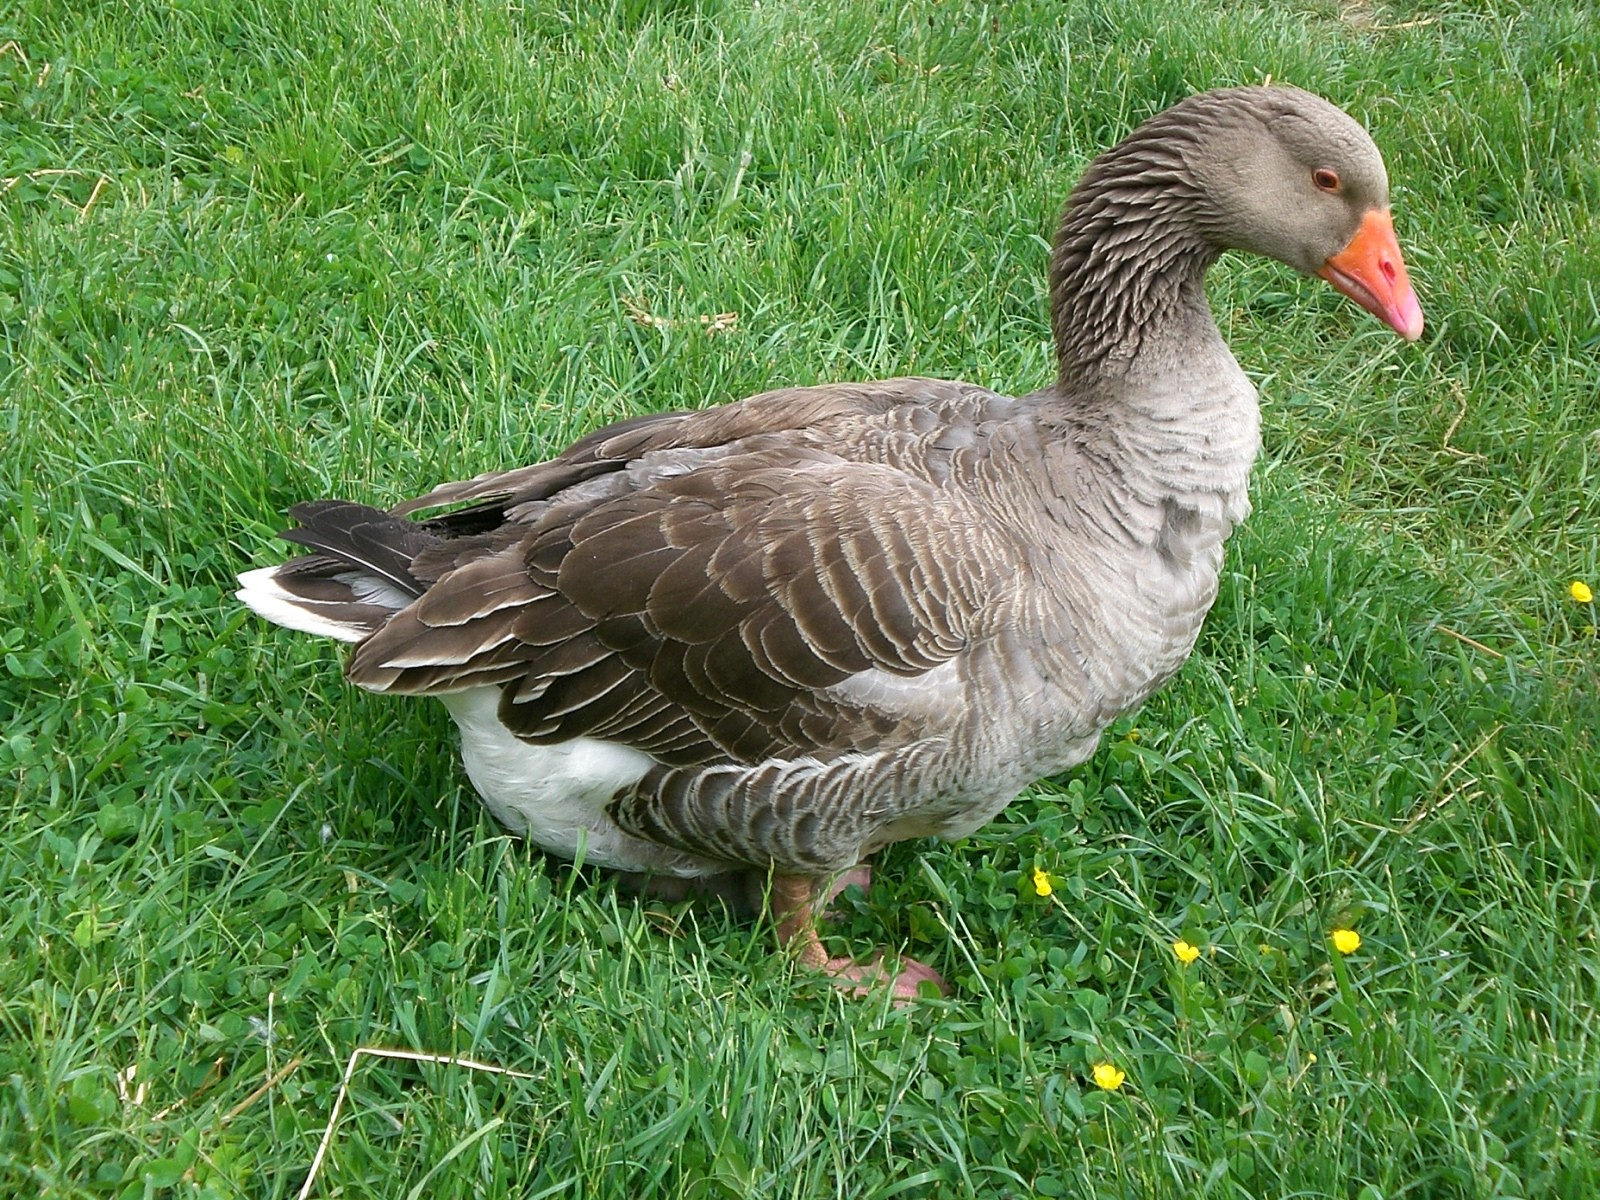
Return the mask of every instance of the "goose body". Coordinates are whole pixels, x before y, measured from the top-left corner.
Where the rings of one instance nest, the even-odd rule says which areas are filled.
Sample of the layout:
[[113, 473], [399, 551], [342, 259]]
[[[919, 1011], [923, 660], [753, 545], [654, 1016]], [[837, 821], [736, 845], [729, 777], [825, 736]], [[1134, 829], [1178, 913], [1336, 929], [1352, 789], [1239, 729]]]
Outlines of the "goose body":
[[295, 505], [289, 538], [310, 554], [241, 575], [240, 598], [270, 621], [352, 643], [347, 678], [370, 691], [440, 696], [458, 724], [467, 773], [497, 820], [552, 852], [634, 872], [692, 877], [770, 870], [782, 930], [808, 962], [854, 978], [853, 969], [820, 953], [808, 918], [820, 883], [902, 838], [963, 836], [984, 825], [1027, 783], [1088, 758], [1105, 726], [1161, 686], [1188, 657], [1216, 592], [1224, 539], [1248, 511], [1247, 480], [1259, 445], [1256, 393], [1221, 339], [1201, 288], [1204, 271], [1224, 248], [1254, 249], [1326, 278], [1410, 339], [1423, 323], [1389, 225], [1384, 164], [1365, 132], [1334, 106], [1291, 87], [1205, 92], [1157, 116], [1093, 164], [1064, 211], [1052, 264], [1051, 299], [1061, 372], [1053, 385], [1018, 399], [965, 383], [914, 378], [778, 390], [712, 409], [645, 416], [595, 432], [548, 461], [445, 486], [389, 511], [334, 500]]

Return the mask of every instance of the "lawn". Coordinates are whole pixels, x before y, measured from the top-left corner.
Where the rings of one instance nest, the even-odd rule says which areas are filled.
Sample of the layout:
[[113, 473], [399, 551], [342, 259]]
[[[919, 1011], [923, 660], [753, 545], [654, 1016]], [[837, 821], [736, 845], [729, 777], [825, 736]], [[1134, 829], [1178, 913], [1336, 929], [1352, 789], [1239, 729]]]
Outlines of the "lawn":
[[[888, 3], [410, 0], [12, 0], [0, 25], [0, 1194], [53, 1197], [294, 1197], [302, 1186], [356, 1047], [410, 1050], [442, 1061], [361, 1057], [312, 1194], [349, 1197], [1100, 1197], [1575, 1198], [1600, 1194], [1600, 639], [1571, 582], [1600, 587], [1600, 148], [1600, 27], [1586, 2]], [[235, 571], [275, 560], [287, 505], [324, 494], [391, 503], [444, 481], [545, 456], [582, 432], [635, 413], [717, 403], [778, 385], [920, 372], [1026, 392], [1050, 378], [1044, 240], [1070, 185], [1094, 153], [1190, 90], [1274, 77], [1324, 93], [1367, 124], [1389, 159], [1398, 230], [1430, 327], [1409, 347], [1318, 281], [1231, 255], [1210, 277], [1219, 324], [1262, 391], [1265, 450], [1252, 487], [1257, 511], [1230, 544], [1220, 597], [1192, 662], [1076, 772], [1036, 786], [968, 841], [896, 845], [836, 928], [852, 945], [897, 944], [943, 970], [954, 995], [901, 1010], [836, 994], [773, 954], [762, 924], [636, 897], [504, 837], [477, 807], [439, 705], [358, 695], [340, 681], [338, 647], [266, 626], [231, 599]], [[1096, 1087], [1099, 1063], [1126, 1072], [1119, 1090]]]

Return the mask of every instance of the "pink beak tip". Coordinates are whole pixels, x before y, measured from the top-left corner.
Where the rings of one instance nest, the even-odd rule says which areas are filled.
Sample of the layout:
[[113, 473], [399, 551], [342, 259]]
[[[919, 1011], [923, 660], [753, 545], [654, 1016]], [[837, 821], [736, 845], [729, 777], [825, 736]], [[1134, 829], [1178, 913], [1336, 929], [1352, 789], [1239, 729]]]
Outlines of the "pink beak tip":
[[1425, 322], [1424, 314], [1414, 293], [1408, 288], [1403, 296], [1399, 297], [1392, 323], [1394, 329], [1409, 343], [1419, 340], [1424, 330]]

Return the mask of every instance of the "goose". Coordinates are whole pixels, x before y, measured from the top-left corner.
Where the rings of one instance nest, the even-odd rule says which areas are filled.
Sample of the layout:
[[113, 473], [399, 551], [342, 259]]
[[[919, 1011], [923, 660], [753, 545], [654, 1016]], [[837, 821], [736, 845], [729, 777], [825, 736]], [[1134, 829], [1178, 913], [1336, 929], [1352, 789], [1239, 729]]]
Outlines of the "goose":
[[239, 575], [238, 599], [272, 623], [351, 644], [344, 676], [372, 693], [438, 696], [456, 723], [466, 773], [495, 820], [547, 851], [638, 876], [706, 883], [759, 875], [779, 941], [805, 965], [856, 991], [885, 985], [899, 1001], [945, 985], [931, 966], [829, 956], [815, 926], [834, 890], [883, 846], [914, 837], [962, 838], [988, 823], [1028, 784], [1088, 759], [1105, 727], [1169, 680], [1189, 655], [1217, 590], [1224, 540], [1249, 509], [1247, 482], [1259, 445], [1258, 396], [1220, 336], [1202, 282], [1223, 250], [1254, 251], [1324, 280], [1412, 342], [1424, 324], [1392, 227], [1385, 164], [1367, 132], [1337, 106], [1281, 84], [1196, 93], [1148, 120], [1091, 164], [1064, 206], [1049, 267], [1049, 303], [1059, 371], [1050, 385], [1017, 398], [964, 382], [917, 378], [782, 388], [720, 406], [639, 416], [595, 431], [546, 461], [445, 484], [389, 510], [337, 499], [295, 504], [286, 538], [305, 554]]

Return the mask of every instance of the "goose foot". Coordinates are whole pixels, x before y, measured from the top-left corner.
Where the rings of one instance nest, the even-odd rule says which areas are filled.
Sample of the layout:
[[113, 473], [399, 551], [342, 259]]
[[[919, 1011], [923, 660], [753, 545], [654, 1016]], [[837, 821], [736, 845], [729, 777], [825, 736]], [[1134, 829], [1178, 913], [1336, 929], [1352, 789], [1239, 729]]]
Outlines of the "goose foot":
[[919, 998], [923, 984], [932, 984], [940, 996], [948, 995], [948, 986], [937, 971], [921, 962], [902, 956], [890, 967], [881, 951], [865, 964], [850, 957], [829, 957], [816, 928], [817, 913], [845, 887], [870, 881], [870, 868], [863, 864], [836, 878], [824, 894], [820, 880], [811, 877], [774, 875], [771, 886], [771, 903], [780, 943], [804, 966], [828, 976], [834, 983], [862, 997], [887, 986], [897, 1007]]
[[948, 996], [950, 990], [938, 971], [919, 960], [900, 955], [891, 965], [887, 964], [881, 951], [868, 962], [863, 963], [849, 957], [825, 957], [825, 951], [823, 961], [817, 968], [835, 984], [865, 998], [886, 985], [897, 1008], [919, 999], [923, 994], [923, 983], [931, 984], [939, 997]]

